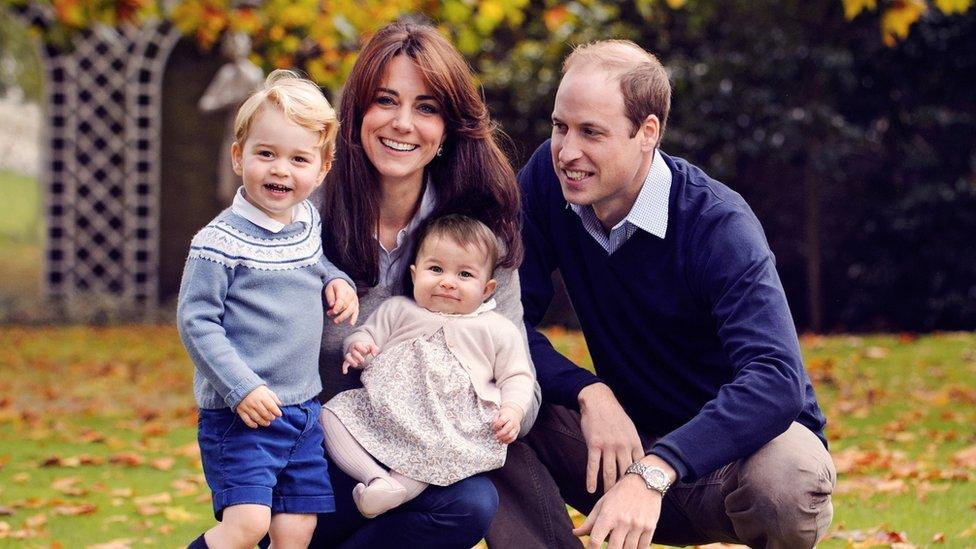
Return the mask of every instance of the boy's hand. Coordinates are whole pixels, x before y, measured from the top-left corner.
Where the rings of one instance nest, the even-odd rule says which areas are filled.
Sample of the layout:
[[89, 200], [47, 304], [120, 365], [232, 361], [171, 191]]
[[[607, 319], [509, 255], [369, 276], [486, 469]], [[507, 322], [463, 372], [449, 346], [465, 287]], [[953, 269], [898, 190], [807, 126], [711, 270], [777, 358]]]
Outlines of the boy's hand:
[[514, 442], [520, 430], [520, 424], [524, 414], [523, 410], [512, 404], [503, 404], [498, 411], [491, 425], [492, 428], [495, 433], [496, 440], [504, 444], [509, 444]]
[[342, 279], [333, 279], [326, 287], [324, 291], [326, 300], [328, 307], [326, 314], [331, 318], [333, 323], [339, 324], [348, 319], [350, 326], [355, 325], [358, 318], [359, 310], [359, 303], [357, 294], [354, 288], [349, 283]]
[[366, 360], [370, 356], [375, 356], [379, 351], [379, 347], [372, 343], [360, 342], [355, 342], [350, 346], [349, 350], [344, 357], [344, 361], [342, 365], [342, 370], [343, 374], [347, 374], [350, 367], [357, 368], [362, 368]]
[[259, 426], [268, 427], [275, 418], [282, 417], [281, 402], [275, 393], [266, 386], [261, 385], [250, 392], [238, 405], [236, 411], [247, 426], [253, 429]]

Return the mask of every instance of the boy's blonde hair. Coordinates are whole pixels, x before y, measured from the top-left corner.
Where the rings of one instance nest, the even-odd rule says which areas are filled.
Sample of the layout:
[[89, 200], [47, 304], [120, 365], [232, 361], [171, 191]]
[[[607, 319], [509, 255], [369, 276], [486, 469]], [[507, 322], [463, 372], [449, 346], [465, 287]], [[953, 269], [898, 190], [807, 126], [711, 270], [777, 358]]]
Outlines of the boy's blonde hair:
[[235, 140], [242, 145], [248, 137], [251, 124], [257, 112], [267, 104], [280, 109], [288, 120], [318, 135], [316, 145], [320, 151], [323, 161], [331, 161], [334, 155], [336, 138], [339, 124], [335, 111], [316, 84], [293, 71], [278, 69], [269, 74], [261, 88], [256, 91], [241, 105], [234, 122]]
[[500, 247], [498, 239], [494, 232], [486, 225], [477, 219], [457, 214], [450, 214], [435, 219], [429, 222], [424, 229], [418, 241], [417, 251], [418, 255], [426, 240], [433, 236], [446, 237], [466, 248], [473, 244], [485, 253], [489, 269], [489, 279], [493, 275], [500, 253]]

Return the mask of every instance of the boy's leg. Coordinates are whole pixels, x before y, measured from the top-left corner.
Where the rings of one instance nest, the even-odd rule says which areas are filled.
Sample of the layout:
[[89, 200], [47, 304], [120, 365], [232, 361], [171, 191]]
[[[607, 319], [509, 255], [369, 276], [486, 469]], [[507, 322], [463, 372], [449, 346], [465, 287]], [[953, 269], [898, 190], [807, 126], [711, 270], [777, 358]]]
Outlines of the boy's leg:
[[252, 548], [268, 532], [271, 521], [271, 509], [265, 505], [242, 504], [227, 507], [223, 509], [222, 521], [205, 533], [204, 538], [209, 548]]
[[275, 472], [282, 466], [283, 460], [279, 464], [272, 456], [280, 453], [276, 448], [278, 441], [270, 435], [276, 426], [250, 430], [230, 409], [200, 409], [198, 439], [205, 476], [212, 493], [214, 516], [222, 522], [204, 534], [203, 539], [209, 547], [251, 547], [269, 530]]
[[295, 514], [314, 515], [318, 513], [328, 513], [334, 510], [334, 493], [330, 480], [329, 468], [323, 452], [323, 433], [319, 421], [321, 408], [317, 400], [312, 399], [303, 403], [282, 408], [283, 416], [274, 421], [289, 425], [295, 430], [294, 436], [290, 438], [289, 451], [286, 462], [278, 473], [271, 506], [273, 514]]
[[274, 515], [271, 519], [270, 531], [271, 549], [289, 549], [293, 548], [302, 549], [308, 547], [315, 529], [317, 518], [316, 514], [302, 514], [280, 513]]

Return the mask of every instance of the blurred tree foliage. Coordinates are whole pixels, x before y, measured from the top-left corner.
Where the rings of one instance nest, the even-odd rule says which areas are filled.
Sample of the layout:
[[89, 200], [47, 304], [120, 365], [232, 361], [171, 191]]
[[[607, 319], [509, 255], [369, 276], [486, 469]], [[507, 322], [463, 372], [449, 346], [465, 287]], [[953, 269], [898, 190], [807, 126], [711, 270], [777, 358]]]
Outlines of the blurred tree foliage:
[[549, 133], [549, 118], [561, 61], [572, 44], [609, 37], [628, 38], [657, 53], [671, 72], [674, 89], [673, 111], [664, 142], [665, 151], [688, 158], [745, 195], [763, 222], [800, 327], [818, 329], [944, 329], [976, 327], [976, 248], [968, 242], [976, 231], [976, 44], [976, 15], [972, 0], [624, 0], [443, 0], [362, 0], [355, 2], [307, 0], [122, 0], [0, 0], [0, 6], [46, 10], [52, 23], [39, 31], [47, 43], [64, 46], [72, 33], [102, 24], [164, 16], [206, 50], [229, 30], [251, 35], [257, 62], [265, 68], [296, 65], [336, 92], [363, 42], [380, 26], [409, 10], [428, 14], [470, 59], [478, 74], [493, 114], [514, 142], [513, 159], [521, 163]]
[[516, 153], [521, 161], [549, 134], [548, 120], [561, 60], [568, 51], [567, 40], [577, 43], [608, 36], [630, 38], [661, 57], [671, 73], [674, 86], [673, 110], [662, 148], [700, 164], [707, 172], [741, 192], [762, 219], [799, 325], [809, 329], [892, 329], [915, 330], [973, 328], [976, 324], [976, 249], [970, 244], [976, 224], [976, 12], [952, 16], [933, 9], [916, 22], [910, 34], [889, 47], [877, 29], [883, 15], [860, 11], [854, 19], [843, 4], [829, 0], [730, 0], [722, 3], [690, 0], [677, 9], [651, 9], [640, 3], [578, 2], [536, 7], [523, 29], [475, 57], [495, 116], [521, 148]]
[[7, 94], [12, 89], [19, 89], [25, 99], [33, 101], [39, 101], [42, 91], [42, 79], [36, 47], [30, 40], [28, 36], [28, 30], [5, 10], [0, 9], [0, 96]]

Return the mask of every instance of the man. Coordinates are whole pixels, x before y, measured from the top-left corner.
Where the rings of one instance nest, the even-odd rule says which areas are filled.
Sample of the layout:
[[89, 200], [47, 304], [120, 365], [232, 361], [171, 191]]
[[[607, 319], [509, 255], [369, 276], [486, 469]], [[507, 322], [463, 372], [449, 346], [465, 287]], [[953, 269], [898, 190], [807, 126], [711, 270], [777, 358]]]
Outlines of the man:
[[[656, 58], [629, 41], [603, 41], [576, 49], [566, 60], [554, 104], [552, 141], [539, 148], [519, 175], [523, 191], [525, 258], [520, 274], [530, 345], [545, 403], [531, 434], [510, 447], [507, 466], [494, 474], [501, 506], [487, 538], [492, 547], [579, 547], [576, 535], [590, 535], [590, 547], [645, 547], [651, 542], [685, 545], [712, 542], [741, 543], [756, 547], [811, 547], [823, 536], [832, 517], [831, 495], [836, 476], [823, 433], [824, 419], [802, 364], [795, 330], [774, 262], [758, 220], [740, 196], [689, 163], [658, 151], [671, 100], [667, 74]], [[559, 268], [583, 330], [598, 375], [589, 374], [558, 353], [536, 328], [552, 298], [551, 272]], [[573, 531], [563, 500], [589, 516]]]

